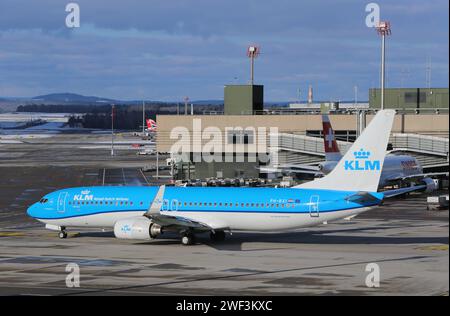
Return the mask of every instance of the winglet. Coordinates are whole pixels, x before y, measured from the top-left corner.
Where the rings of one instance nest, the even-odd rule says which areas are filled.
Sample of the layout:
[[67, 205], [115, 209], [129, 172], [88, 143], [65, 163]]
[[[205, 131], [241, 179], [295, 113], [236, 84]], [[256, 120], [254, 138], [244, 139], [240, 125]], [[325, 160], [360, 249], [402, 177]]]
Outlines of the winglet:
[[162, 206], [164, 193], [165, 189], [165, 185], [161, 185], [151, 205], [148, 210], [145, 214], [146, 217], [153, 215], [159, 214]]

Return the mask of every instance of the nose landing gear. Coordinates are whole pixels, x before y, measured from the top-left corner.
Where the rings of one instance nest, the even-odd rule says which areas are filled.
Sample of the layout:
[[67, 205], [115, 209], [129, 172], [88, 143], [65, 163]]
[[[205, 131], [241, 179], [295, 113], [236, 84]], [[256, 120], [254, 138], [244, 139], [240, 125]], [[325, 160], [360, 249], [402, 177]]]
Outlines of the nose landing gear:
[[65, 227], [61, 227], [61, 231], [58, 233], [58, 237], [61, 239], [66, 239], [67, 237], [67, 232], [65, 231]]

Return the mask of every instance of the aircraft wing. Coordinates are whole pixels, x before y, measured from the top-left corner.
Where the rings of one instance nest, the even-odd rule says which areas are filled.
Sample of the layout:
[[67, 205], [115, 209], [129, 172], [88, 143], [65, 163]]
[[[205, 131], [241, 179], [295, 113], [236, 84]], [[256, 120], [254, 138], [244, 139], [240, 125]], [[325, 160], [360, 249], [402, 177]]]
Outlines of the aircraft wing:
[[397, 181], [402, 180], [400, 181], [409, 180], [420, 179], [428, 177], [443, 175], [444, 175], [448, 176], [449, 172], [435, 172], [433, 173], [427, 173], [417, 174], [406, 176], [399, 176], [395, 175], [390, 177], [385, 180], [390, 181]]
[[184, 228], [191, 228], [197, 230], [209, 231], [216, 229], [225, 229], [228, 227], [222, 227], [219, 225], [210, 225], [196, 221], [190, 219], [185, 217], [179, 216], [175, 216], [163, 214], [162, 215], [160, 211], [162, 206], [164, 193], [165, 189], [165, 185], [161, 185], [149, 209], [144, 215], [148, 218], [153, 222], [163, 227], [168, 226]]
[[184, 217], [178, 216], [174, 216], [160, 214], [152, 215], [148, 218], [153, 222], [163, 227], [166, 226], [175, 226], [183, 228], [191, 228], [197, 230], [201, 230], [208, 231], [221, 228], [222, 227], [212, 227], [207, 224], [195, 221]]
[[426, 189], [427, 186], [425, 185], [419, 185], [417, 186], [413, 186], [404, 188], [389, 190], [381, 192], [384, 196], [385, 198], [389, 198], [401, 195], [407, 193], [416, 191]]

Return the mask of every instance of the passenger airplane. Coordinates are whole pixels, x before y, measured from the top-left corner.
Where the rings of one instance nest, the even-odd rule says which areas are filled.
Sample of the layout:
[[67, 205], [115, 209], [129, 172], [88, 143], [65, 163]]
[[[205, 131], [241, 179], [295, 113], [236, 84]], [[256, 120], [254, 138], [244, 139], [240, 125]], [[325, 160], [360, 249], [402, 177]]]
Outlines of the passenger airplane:
[[[423, 173], [423, 169], [419, 162], [416, 158], [409, 155], [398, 155], [390, 153], [386, 155], [383, 168], [380, 179], [379, 187], [382, 188], [394, 184], [409, 185], [412, 183], [417, 184], [417, 190], [424, 190], [427, 192], [436, 191], [437, 187], [433, 179], [428, 176], [433, 175], [437, 175], [442, 173], [433, 173], [427, 174]], [[296, 164], [282, 165], [274, 168], [268, 167], [262, 170], [268, 172], [283, 172], [313, 174], [329, 174], [336, 166], [341, 159], [342, 155], [339, 149], [336, 139], [335, 134], [328, 116], [323, 113], [322, 118], [324, 141], [325, 161], [317, 163], [317, 166], [311, 165], [302, 165]]]
[[196, 233], [210, 232], [211, 238], [216, 241], [225, 239], [225, 231], [239, 230], [252, 231], [283, 231], [318, 225], [322, 223], [345, 218], [350, 218], [379, 205], [387, 197], [399, 194], [408, 189], [394, 190], [382, 193], [377, 192], [388, 141], [395, 113], [393, 110], [383, 110], [378, 113], [366, 129], [332, 171], [326, 176], [293, 188], [233, 188], [167, 187], [163, 186], [155, 187], [85, 187], [62, 189], [46, 195], [38, 202], [30, 206], [27, 211], [28, 215], [46, 224], [46, 228], [60, 231], [60, 238], [67, 238], [66, 227], [88, 227], [113, 228], [115, 237], [125, 239], [150, 240], [167, 231], [174, 231], [180, 233], [182, 245], [194, 244]]

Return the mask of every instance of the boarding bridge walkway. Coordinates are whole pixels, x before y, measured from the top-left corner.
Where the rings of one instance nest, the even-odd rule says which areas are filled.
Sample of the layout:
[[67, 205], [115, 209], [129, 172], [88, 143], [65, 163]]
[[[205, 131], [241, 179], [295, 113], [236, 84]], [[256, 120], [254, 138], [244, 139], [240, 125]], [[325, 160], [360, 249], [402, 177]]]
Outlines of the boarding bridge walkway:
[[[449, 139], [447, 138], [415, 134], [409, 134], [393, 133], [390, 138], [390, 142], [393, 148], [392, 152], [402, 152], [416, 157], [423, 167], [427, 168], [442, 167], [448, 166], [449, 160]], [[279, 164], [298, 164], [313, 163], [322, 161], [325, 155], [323, 139], [321, 138], [303, 135], [299, 135], [284, 133], [276, 134], [278, 144], [271, 142], [270, 146], [272, 151], [278, 151]], [[351, 147], [352, 143], [343, 141], [338, 141], [338, 145], [343, 155]]]

